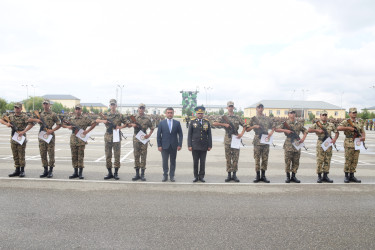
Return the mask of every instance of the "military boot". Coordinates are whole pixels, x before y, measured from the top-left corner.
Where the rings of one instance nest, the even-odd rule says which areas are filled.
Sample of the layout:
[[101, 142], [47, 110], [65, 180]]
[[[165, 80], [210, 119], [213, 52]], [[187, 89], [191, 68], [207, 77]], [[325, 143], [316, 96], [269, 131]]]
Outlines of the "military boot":
[[52, 178], [53, 176], [53, 167], [50, 167], [50, 168], [48, 172], [47, 178]]
[[132, 179], [132, 181], [136, 181], [142, 178], [140, 176], [139, 173], [139, 168], [136, 168], [136, 174]]
[[290, 180], [292, 181], [290, 182], [300, 183], [300, 180], [297, 179], [294, 172], [293, 174], [292, 172], [292, 176]]
[[322, 178], [321, 173], [318, 173], [318, 176], [317, 183], [322, 183]]
[[13, 177], [21, 175], [20, 174], [20, 167], [16, 167], [14, 172], [13, 173], [8, 175], [9, 177]]
[[324, 182], [333, 183], [333, 179], [332, 181], [328, 176], [328, 174], [326, 171], [323, 175], [323, 180]]
[[140, 178], [142, 181], [146, 181], [145, 174], [145, 169], [141, 169], [141, 174]]
[[354, 173], [350, 173], [349, 181], [352, 182], [361, 183], [361, 180], [357, 179], [354, 175]]
[[228, 176], [225, 180], [225, 182], [230, 182], [232, 178], [231, 177], [231, 172], [228, 172]]
[[20, 170], [19, 178], [20, 176], [21, 178], [26, 176], [25, 175], [24, 167], [21, 167]]
[[290, 183], [291, 179], [290, 181], [290, 174], [288, 171], [286, 174], [286, 178], [285, 183]]
[[232, 179], [233, 180], [236, 182], [240, 182], [241, 181], [237, 178], [236, 173], [237, 172], [233, 172]]
[[108, 169], [108, 173], [104, 178], [105, 180], [109, 179], [114, 178], [112, 171], [112, 168], [108, 168], [107, 171]]
[[79, 168], [79, 179], [84, 179], [84, 176], [82, 175], [83, 173], [83, 168]]
[[253, 181], [254, 183], [258, 183], [261, 179], [260, 178], [260, 171], [256, 171], [256, 176], [254, 180]]
[[344, 184], [345, 183], [349, 183], [350, 182], [349, 177], [349, 173], [345, 172]]
[[119, 168], [115, 168], [114, 177], [115, 180], [119, 180], [120, 178], [118, 176], [118, 172]]
[[43, 178], [48, 176], [48, 166], [46, 166], [45, 168], [44, 166], [44, 171], [40, 176], [40, 178]]
[[74, 172], [70, 177], [69, 175], [69, 179], [73, 179], [79, 177], [78, 172], [78, 168], [74, 168]]
[[265, 170], [261, 170], [262, 175], [260, 180], [266, 183], [270, 183], [270, 181], [266, 178], [265, 174]]

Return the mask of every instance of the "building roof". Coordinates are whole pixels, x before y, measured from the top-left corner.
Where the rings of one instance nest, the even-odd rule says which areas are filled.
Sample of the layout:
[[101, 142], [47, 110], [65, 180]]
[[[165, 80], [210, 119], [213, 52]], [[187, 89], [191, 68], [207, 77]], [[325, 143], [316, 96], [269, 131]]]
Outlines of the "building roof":
[[[169, 107], [180, 108], [184, 107], [180, 104], [145, 104], [146, 106], [146, 108], [152, 107], [155, 108], [165, 108]], [[224, 105], [206, 105], [208, 106], [202, 105], [206, 108], [226, 108], [226, 106]], [[120, 106], [125, 107], [133, 107], [138, 108], [138, 104], [123, 104]]]
[[291, 108], [300, 109], [323, 109], [330, 110], [335, 109], [344, 110], [344, 109], [332, 104], [322, 101], [311, 101], [291, 100], [262, 100], [253, 104], [246, 108], [256, 108], [256, 107], [258, 103], [262, 103], [263, 104], [265, 108], [274, 108], [287, 109]]
[[[375, 110], [375, 106], [370, 107], [364, 109], [371, 110]], [[364, 110], [363, 108], [362, 110]]]
[[108, 107], [101, 103], [81, 103], [80, 102], [81, 106], [92, 107], [90, 106], [95, 107]]
[[57, 95], [54, 94], [50, 95], [45, 95], [41, 97], [52, 100], [81, 100], [79, 99], [78, 98], [71, 95]]

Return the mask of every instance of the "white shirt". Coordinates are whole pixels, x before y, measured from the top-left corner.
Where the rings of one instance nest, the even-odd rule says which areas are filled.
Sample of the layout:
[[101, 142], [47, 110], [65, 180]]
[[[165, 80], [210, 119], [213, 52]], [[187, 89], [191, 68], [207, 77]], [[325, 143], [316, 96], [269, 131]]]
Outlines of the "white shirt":
[[169, 128], [169, 122], [170, 124], [170, 133], [172, 131], [173, 125], [173, 119], [167, 119], [167, 123]]

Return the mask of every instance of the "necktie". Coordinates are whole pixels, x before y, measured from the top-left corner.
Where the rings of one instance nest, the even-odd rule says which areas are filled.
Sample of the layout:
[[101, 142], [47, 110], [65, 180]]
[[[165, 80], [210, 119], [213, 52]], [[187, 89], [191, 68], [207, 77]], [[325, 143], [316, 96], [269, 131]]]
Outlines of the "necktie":
[[171, 133], [171, 120], [169, 118], [168, 121], [169, 130]]

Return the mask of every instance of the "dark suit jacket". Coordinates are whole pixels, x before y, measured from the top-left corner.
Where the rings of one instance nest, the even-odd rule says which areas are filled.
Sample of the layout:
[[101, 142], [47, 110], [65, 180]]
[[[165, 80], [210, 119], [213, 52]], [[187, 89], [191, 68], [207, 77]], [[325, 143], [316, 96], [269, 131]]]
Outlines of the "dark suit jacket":
[[157, 141], [158, 147], [162, 147], [164, 149], [168, 149], [171, 145], [173, 148], [177, 148], [177, 146], [178, 146], [182, 147], [183, 135], [183, 134], [180, 122], [173, 119], [172, 118], [173, 124], [171, 133], [169, 130], [167, 119], [160, 121], [158, 128], [157, 135]]
[[206, 151], [209, 149], [207, 148], [212, 148], [212, 140], [211, 127], [209, 121], [206, 119], [202, 119], [202, 124], [196, 119], [192, 119], [190, 123], [189, 129], [188, 132], [188, 147], [192, 147], [193, 150], [197, 150]]

